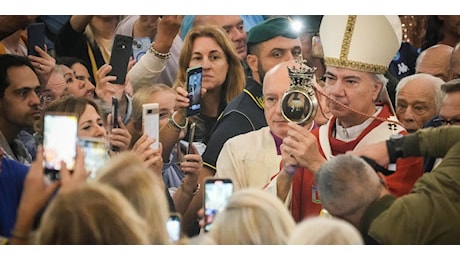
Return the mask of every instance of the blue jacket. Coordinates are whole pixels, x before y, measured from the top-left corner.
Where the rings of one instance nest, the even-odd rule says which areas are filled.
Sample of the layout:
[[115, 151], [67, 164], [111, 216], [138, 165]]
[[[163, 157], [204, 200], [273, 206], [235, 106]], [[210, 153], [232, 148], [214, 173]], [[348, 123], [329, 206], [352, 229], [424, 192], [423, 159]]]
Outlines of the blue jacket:
[[16, 161], [6, 158], [1, 158], [0, 181], [0, 236], [9, 237], [14, 226], [16, 218], [17, 211], [20, 201], [23, 189], [24, 181], [29, 169], [29, 167]]

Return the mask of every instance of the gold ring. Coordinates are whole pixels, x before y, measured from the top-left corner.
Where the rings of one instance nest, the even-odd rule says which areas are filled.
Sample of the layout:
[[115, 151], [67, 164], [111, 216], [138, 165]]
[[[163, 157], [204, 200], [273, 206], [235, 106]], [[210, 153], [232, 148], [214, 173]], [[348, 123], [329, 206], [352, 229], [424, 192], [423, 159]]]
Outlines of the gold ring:
[[39, 70], [43, 70], [44, 66], [43, 64], [40, 64], [39, 68], [41, 69]]

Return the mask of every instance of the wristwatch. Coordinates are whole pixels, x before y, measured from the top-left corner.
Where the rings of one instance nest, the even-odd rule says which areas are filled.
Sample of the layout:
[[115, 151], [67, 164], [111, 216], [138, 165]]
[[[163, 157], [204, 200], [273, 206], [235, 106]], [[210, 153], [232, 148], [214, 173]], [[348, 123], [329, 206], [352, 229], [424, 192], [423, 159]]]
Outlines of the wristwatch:
[[393, 171], [397, 170], [396, 169], [396, 161], [397, 159], [402, 157], [404, 152], [403, 147], [403, 135], [399, 133], [390, 136], [390, 139], [386, 141], [387, 148], [389, 156], [389, 161], [388, 170]]

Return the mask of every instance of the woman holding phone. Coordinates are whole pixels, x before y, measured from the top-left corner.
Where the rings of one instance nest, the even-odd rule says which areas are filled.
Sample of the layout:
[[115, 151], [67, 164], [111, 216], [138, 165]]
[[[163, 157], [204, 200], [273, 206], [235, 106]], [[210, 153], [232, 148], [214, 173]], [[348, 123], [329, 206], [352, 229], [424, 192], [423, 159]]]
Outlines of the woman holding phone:
[[[120, 128], [112, 129], [112, 133], [108, 134], [101, 116], [100, 108], [93, 100], [82, 97], [66, 96], [50, 103], [44, 111], [44, 113], [49, 112], [54, 112], [73, 113], [77, 114], [78, 124], [77, 137], [101, 138], [106, 139], [111, 145], [120, 147], [121, 151], [129, 149], [129, 145], [131, 141], [131, 135], [119, 117]], [[41, 124], [37, 128], [42, 129]], [[111, 115], [109, 115], [109, 120], [111, 119]]]
[[[202, 93], [200, 105], [200, 113], [188, 118], [189, 123], [196, 122], [196, 129], [194, 143], [198, 148], [201, 155], [204, 151], [218, 117], [222, 112], [228, 103], [236, 96], [243, 92], [246, 80], [243, 67], [233, 45], [225, 31], [221, 27], [214, 25], [200, 25], [192, 28], [185, 37], [179, 60], [179, 67], [176, 81], [173, 87], [179, 94], [176, 101], [177, 107], [181, 107], [178, 120], [183, 121], [186, 116], [186, 108], [190, 106], [191, 102], [186, 89], [187, 77], [187, 69], [202, 66]], [[195, 235], [200, 231], [196, 221], [198, 208], [201, 200], [201, 192], [192, 201], [182, 219], [183, 229], [190, 235]], [[190, 140], [187, 135], [184, 140]], [[198, 175], [200, 184], [202, 178]]]
[[202, 70], [201, 85], [202, 85], [201, 98], [201, 110], [199, 114], [189, 118], [189, 122], [196, 122], [197, 126], [195, 140], [201, 142], [205, 145], [209, 139], [213, 127], [217, 119], [228, 103], [231, 100], [243, 91], [245, 84], [245, 76], [243, 68], [231, 41], [226, 33], [221, 27], [214, 25], [209, 25], [205, 26], [196, 26], [191, 29], [185, 37], [179, 60], [179, 67], [176, 81], [173, 87], [179, 94], [177, 101], [184, 104], [188, 107], [190, 103], [189, 96], [186, 85], [187, 81], [187, 69], [201, 66]]

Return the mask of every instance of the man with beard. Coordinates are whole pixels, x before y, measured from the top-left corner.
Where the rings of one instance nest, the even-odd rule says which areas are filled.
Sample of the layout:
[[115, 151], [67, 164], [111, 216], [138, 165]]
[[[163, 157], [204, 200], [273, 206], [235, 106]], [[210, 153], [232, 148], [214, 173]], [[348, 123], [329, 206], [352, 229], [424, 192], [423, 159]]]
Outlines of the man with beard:
[[14, 55], [5, 54], [0, 56], [0, 144], [5, 153], [6, 157], [25, 164], [30, 164], [32, 161], [31, 155], [27, 151], [22, 142], [18, 140], [18, 135], [21, 130], [28, 128], [32, 128], [36, 121], [40, 118], [41, 108], [41, 94], [40, 83], [33, 66], [27, 58]]

